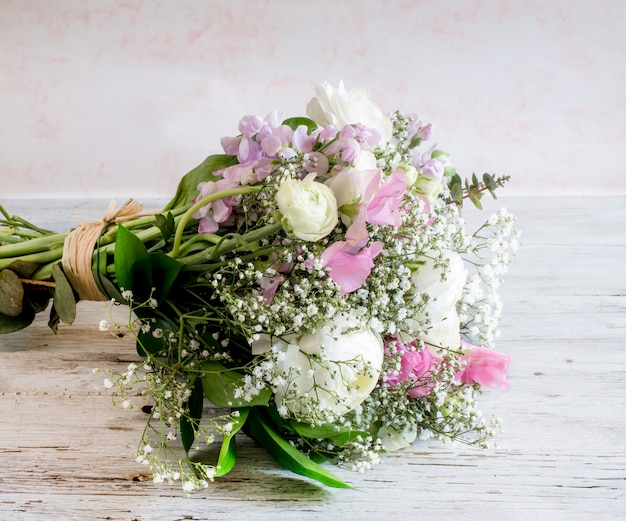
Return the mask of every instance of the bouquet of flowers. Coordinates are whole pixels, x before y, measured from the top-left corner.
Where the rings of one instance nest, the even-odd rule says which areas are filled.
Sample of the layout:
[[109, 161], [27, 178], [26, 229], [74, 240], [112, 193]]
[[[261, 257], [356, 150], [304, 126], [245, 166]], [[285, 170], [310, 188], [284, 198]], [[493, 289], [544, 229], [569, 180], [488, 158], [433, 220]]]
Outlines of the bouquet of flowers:
[[[513, 217], [503, 209], [469, 233], [461, 212], [465, 199], [480, 207], [481, 196], [502, 186], [508, 178], [488, 175], [461, 180], [443, 150], [424, 146], [432, 131], [413, 114], [383, 113], [363, 91], [321, 84], [307, 106], [306, 117], [284, 118], [276, 111], [264, 118], [247, 115], [239, 122], [239, 136], [222, 138], [223, 154], [211, 156], [182, 178], [174, 198], [158, 213], [146, 214], [133, 199], [118, 209], [111, 207], [101, 222], [87, 223], [65, 234], [48, 231], [0, 209], [0, 333], [10, 333], [28, 326], [39, 311], [50, 310], [49, 325], [55, 332], [61, 323], [72, 324], [78, 300], [104, 300], [108, 306], [129, 306], [128, 323], [117, 323], [110, 312], [100, 323], [100, 329], [127, 328], [134, 334], [140, 359], [121, 374], [110, 372], [104, 382], [115, 402], [131, 408], [130, 391], [139, 385], [150, 396], [149, 418], [139, 445], [137, 460], [150, 466], [156, 482], [180, 482], [185, 493], [196, 490], [233, 469], [236, 457], [236, 434], [241, 431], [255, 440], [286, 468], [332, 487], [350, 487], [324, 466], [324, 461], [361, 471], [380, 461], [382, 454], [430, 437], [484, 445], [497, 427], [497, 420], [486, 420], [475, 405], [483, 388], [505, 387], [510, 357], [493, 350], [501, 308], [497, 288], [518, 244]], [[208, 445], [217, 447], [211, 463], [197, 454]]]

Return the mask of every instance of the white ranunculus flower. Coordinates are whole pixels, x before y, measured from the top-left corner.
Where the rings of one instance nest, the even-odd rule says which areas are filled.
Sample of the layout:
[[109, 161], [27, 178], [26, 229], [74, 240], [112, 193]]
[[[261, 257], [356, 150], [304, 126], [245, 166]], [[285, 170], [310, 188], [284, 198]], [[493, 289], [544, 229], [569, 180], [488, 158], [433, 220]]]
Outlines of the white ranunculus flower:
[[390, 452], [400, 450], [409, 446], [414, 442], [417, 436], [417, 431], [415, 427], [407, 427], [401, 431], [384, 425], [378, 431], [377, 435], [380, 439], [384, 449]]
[[331, 124], [341, 128], [346, 125], [359, 123], [379, 131], [383, 142], [390, 142], [392, 135], [392, 124], [390, 118], [376, 105], [372, 102], [364, 89], [352, 89], [347, 91], [342, 81], [336, 88], [327, 83], [323, 83], [315, 88], [315, 97], [309, 101], [306, 112], [309, 117], [319, 124], [325, 126]]
[[303, 180], [289, 179], [282, 182], [276, 193], [276, 200], [279, 212], [282, 216], [281, 221], [285, 230], [303, 240], [310, 241], [317, 241], [325, 237], [334, 229], [338, 222], [338, 214], [337, 203], [333, 191], [324, 184], [314, 181], [316, 174], [311, 172]]
[[[282, 378], [275, 387], [275, 398], [277, 406], [286, 408], [291, 415], [302, 421], [313, 421], [321, 414], [344, 415], [360, 404], [373, 390], [379, 378], [383, 360], [384, 349], [381, 337], [366, 326], [353, 329], [357, 320], [344, 312], [326, 326], [311, 334], [295, 335], [282, 339], [272, 339], [271, 346], [276, 362], [277, 372]], [[252, 346], [253, 354], [259, 354], [268, 348], [269, 343], [266, 336]]]
[[418, 175], [414, 182], [413, 188], [419, 193], [423, 195], [428, 199], [431, 204], [435, 201], [440, 194], [443, 189], [442, 184], [437, 179], [420, 175]]
[[[462, 258], [456, 252], [448, 251], [443, 254], [449, 260], [445, 280], [442, 280], [442, 268], [434, 266], [434, 262], [429, 259], [412, 274], [413, 287], [411, 291], [415, 295], [427, 293], [430, 298], [425, 310], [429, 318], [430, 326], [421, 339], [430, 345], [457, 349], [460, 345], [460, 335], [459, 318], [455, 308], [461, 296], [467, 279], [467, 272]], [[411, 325], [417, 325], [419, 316], [406, 320]]]

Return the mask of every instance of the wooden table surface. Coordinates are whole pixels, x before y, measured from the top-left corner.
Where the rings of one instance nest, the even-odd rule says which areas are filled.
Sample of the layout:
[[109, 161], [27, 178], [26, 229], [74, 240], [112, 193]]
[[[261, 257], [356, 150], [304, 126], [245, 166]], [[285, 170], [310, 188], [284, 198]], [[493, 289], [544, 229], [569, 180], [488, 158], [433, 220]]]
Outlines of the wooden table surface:
[[[504, 431], [497, 436], [498, 448], [488, 450], [423, 441], [402, 452], [387, 455], [383, 464], [364, 474], [335, 471], [359, 491], [331, 490], [280, 469], [269, 456], [243, 435], [239, 439], [238, 465], [229, 475], [210, 485], [209, 489], [186, 499], [178, 487], [154, 484], [134, 455], [145, 421], [140, 398], [132, 411], [112, 406], [110, 394], [102, 389], [102, 375], [92, 373], [94, 367], [121, 369], [135, 359], [133, 339], [99, 331], [98, 322], [106, 314], [102, 303], [80, 303], [78, 321], [53, 336], [43, 315], [25, 331], [0, 337], [0, 520], [139, 520], [346, 519], [356, 520], [417, 519], [596, 521], [626, 519], [626, 197], [501, 197], [490, 209], [504, 206], [517, 215], [523, 245], [502, 286], [504, 312], [498, 349], [513, 355], [509, 390], [487, 392], [480, 401], [482, 411], [501, 417]], [[62, 230], [103, 214], [107, 203], [101, 201], [3, 200], [5, 208], [35, 222]]]

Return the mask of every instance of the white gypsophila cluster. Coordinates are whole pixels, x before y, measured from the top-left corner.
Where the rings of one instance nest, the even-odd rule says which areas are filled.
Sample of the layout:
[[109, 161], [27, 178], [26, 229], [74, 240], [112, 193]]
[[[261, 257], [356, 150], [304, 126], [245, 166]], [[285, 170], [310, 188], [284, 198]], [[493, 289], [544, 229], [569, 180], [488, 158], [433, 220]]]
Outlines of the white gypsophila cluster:
[[463, 336], [470, 343], [487, 347], [494, 347], [498, 334], [498, 326], [502, 311], [502, 302], [498, 291], [502, 281], [502, 276], [507, 270], [518, 248], [519, 233], [515, 228], [515, 217], [502, 208], [498, 213], [492, 214], [488, 219], [469, 239], [463, 250], [473, 271], [468, 279], [464, 293], [458, 305]]
[[[235, 324], [250, 342], [256, 341], [261, 332], [275, 336], [291, 333], [312, 332], [334, 317], [340, 306], [336, 293], [336, 286], [325, 271], [315, 266], [314, 255], [307, 250], [307, 244], [302, 244], [298, 255], [293, 255], [293, 246], [285, 247], [276, 247], [269, 266], [260, 268], [251, 263], [245, 263], [239, 259], [234, 259], [210, 279], [216, 295], [239, 324]], [[258, 292], [259, 284], [266, 282], [269, 286], [276, 283], [278, 287], [269, 300]], [[291, 269], [288, 279], [283, 280], [280, 270], [282, 265], [289, 265]]]
[[[209, 351], [205, 342], [201, 342], [199, 337], [190, 332], [182, 337], [176, 333], [152, 327], [151, 322], [139, 320], [133, 315], [133, 301], [131, 296], [128, 324], [121, 324], [114, 321], [110, 312], [107, 324], [117, 330], [125, 328], [136, 334], [141, 333], [162, 341], [162, 350], [148, 355], [144, 361], [128, 364], [125, 371], [118, 373], [108, 370], [110, 376], [104, 379], [104, 388], [113, 390], [112, 399], [114, 404], [118, 403], [125, 409], [132, 408], [137, 397], [150, 396], [153, 404], [142, 409], [150, 415], [136, 455], [136, 462], [149, 466], [155, 483], [169, 483], [180, 482], [184, 492], [188, 493], [206, 488], [216, 475], [216, 467], [202, 462], [186, 461], [182, 456], [180, 421], [185, 418], [190, 419], [189, 424], [194, 426], [195, 449], [201, 449], [203, 445], [207, 447], [214, 443], [217, 435], [226, 436], [232, 431], [233, 423], [240, 413], [236, 410], [229, 413], [204, 419], [196, 424], [191, 420], [189, 406], [192, 391], [187, 373], [179, 373], [181, 366], [162, 363], [167, 357], [177, 356], [186, 363], [185, 371], [198, 371], [205, 360], [229, 360], [230, 354], [222, 350], [227, 344], [217, 333], [212, 334], [213, 345], [220, 347]], [[150, 300], [136, 307], [154, 304]]]
[[[382, 260], [375, 263], [370, 276], [362, 288], [345, 297], [350, 306], [367, 310], [366, 314], [375, 329], [382, 334], [396, 335], [400, 330], [417, 336], [429, 326], [429, 318], [425, 312], [430, 296], [426, 294], [413, 293], [412, 274], [419, 269], [425, 258], [432, 258], [436, 267], [442, 267], [444, 276], [447, 262], [446, 253], [454, 246], [455, 236], [462, 225], [456, 218], [459, 213], [449, 205], [434, 204], [436, 214], [429, 214], [424, 212], [423, 202], [409, 192], [406, 199], [413, 197], [413, 204], [407, 204], [407, 210], [403, 215], [402, 225], [396, 229], [388, 227], [373, 227], [371, 234], [372, 240], [379, 240], [383, 245]], [[408, 318], [412, 319], [411, 325], [406, 322]]]

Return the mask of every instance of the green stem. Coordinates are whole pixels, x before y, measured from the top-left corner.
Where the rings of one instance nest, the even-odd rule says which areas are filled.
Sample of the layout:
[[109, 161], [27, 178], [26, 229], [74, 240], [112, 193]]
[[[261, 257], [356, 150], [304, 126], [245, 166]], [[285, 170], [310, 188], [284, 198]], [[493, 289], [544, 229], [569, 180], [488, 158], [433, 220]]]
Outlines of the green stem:
[[234, 250], [241, 246], [242, 242], [246, 244], [253, 243], [271, 235], [282, 229], [282, 225], [279, 221], [275, 223], [266, 225], [235, 238], [222, 241], [219, 245], [209, 248], [190, 256], [178, 259], [178, 261], [187, 266], [191, 266], [195, 264], [201, 264], [207, 261], [218, 257], [223, 254]]
[[249, 194], [250, 193], [257, 193], [262, 190], [262, 186], [246, 186], [248, 187], [237, 188], [214, 193], [206, 196], [191, 206], [183, 215], [177, 226], [172, 250], [169, 255], [173, 258], [177, 258], [178, 257], [183, 234], [187, 226], [188, 221], [192, 218], [193, 214], [201, 208], [214, 201], [227, 197]]
[[[62, 244], [68, 233], [57, 233], [47, 236], [30, 239], [22, 242], [0, 246], [0, 259], [6, 259], [10, 260], [9, 265], [17, 257], [44, 252], [52, 249], [60, 244]], [[0, 260], [0, 268], [5, 264]]]

